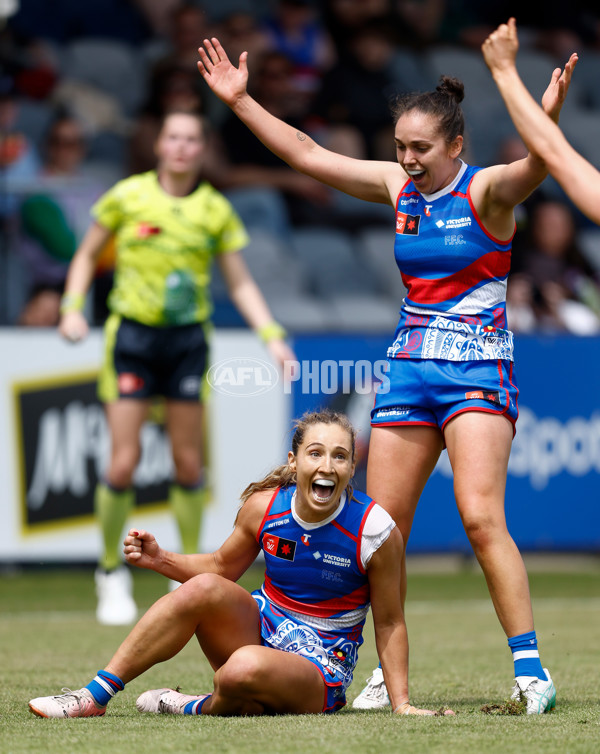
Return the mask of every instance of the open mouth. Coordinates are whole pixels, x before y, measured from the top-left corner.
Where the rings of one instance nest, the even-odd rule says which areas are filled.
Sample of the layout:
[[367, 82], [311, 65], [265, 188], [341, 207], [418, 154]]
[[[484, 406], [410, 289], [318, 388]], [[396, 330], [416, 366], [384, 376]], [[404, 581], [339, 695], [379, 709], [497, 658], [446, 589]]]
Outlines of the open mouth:
[[312, 490], [315, 500], [325, 503], [331, 499], [335, 488], [335, 483], [331, 480], [318, 479], [312, 485]]
[[406, 170], [407, 174], [414, 180], [412, 181], [417, 181], [421, 180], [424, 176], [426, 171], [422, 170]]

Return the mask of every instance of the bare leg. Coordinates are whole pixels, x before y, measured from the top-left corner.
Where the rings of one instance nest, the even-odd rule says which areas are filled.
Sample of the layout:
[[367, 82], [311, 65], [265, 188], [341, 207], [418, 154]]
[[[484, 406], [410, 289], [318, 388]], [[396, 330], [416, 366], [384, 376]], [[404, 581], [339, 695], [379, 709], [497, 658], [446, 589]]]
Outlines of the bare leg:
[[318, 713], [322, 711], [324, 699], [324, 684], [322, 676], [316, 666], [304, 657], [268, 647], [250, 645], [238, 649], [215, 674], [213, 695], [203, 707], [203, 714], [224, 715], [295, 714]]
[[293, 654], [261, 646], [259, 609], [251, 595], [235, 583], [214, 574], [203, 574], [192, 579], [156, 602], [141, 619], [105, 668], [126, 683], [157, 663], [168, 660], [180, 651], [195, 633], [211, 666], [216, 670], [213, 695], [204, 705], [202, 714], [229, 715], [276, 713], [314, 713], [322, 711], [324, 696], [324, 684], [320, 672], [309, 660]]
[[146, 613], [134, 627], [105, 668], [127, 683], [157, 663], [165, 661], [177, 654], [195, 633], [213, 669], [218, 668], [238, 649], [249, 644], [260, 644], [260, 619], [258, 607], [249, 593], [237, 584], [215, 574], [202, 574], [191, 579], [177, 589], [158, 600]]
[[402, 598], [404, 603], [406, 596], [406, 569], [405, 554], [417, 504], [427, 481], [435, 466], [443, 447], [442, 436], [437, 428], [420, 426], [408, 427], [373, 427], [369, 447], [367, 475], [367, 494], [382, 506], [394, 519], [402, 535], [405, 545], [402, 560]]
[[185, 486], [191, 486], [196, 484], [200, 478], [202, 469], [203, 412], [202, 404], [194, 402], [168, 400], [166, 406], [167, 428], [171, 444], [177, 482]]
[[148, 414], [150, 401], [144, 400], [121, 399], [113, 403], [107, 404], [105, 408], [111, 439], [111, 451], [109, 467], [107, 471], [107, 481], [113, 488], [124, 489], [131, 485], [133, 474], [139, 460], [141, 450], [140, 441], [140, 432]]
[[495, 609], [505, 633], [510, 637], [533, 630], [533, 619], [527, 574], [522, 558], [507, 529], [504, 508], [504, 501], [508, 461], [512, 439], [512, 426], [505, 417], [481, 412], [467, 412], [456, 417], [448, 423], [445, 433], [449, 456], [454, 473], [454, 487], [456, 500], [466, 533], [484, 573]]

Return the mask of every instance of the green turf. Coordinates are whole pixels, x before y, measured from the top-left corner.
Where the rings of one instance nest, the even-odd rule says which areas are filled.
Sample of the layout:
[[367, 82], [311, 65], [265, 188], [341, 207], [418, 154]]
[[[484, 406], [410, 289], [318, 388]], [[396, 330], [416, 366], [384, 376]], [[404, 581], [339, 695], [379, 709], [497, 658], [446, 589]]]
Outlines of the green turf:
[[[407, 615], [411, 645], [411, 698], [415, 704], [437, 708], [445, 704], [457, 710], [456, 718], [394, 718], [389, 711], [356, 712], [348, 708], [335, 715], [233, 719], [142, 716], [135, 709], [135, 697], [147, 688], [179, 685], [188, 692], [209, 690], [212, 672], [193, 641], [179, 656], [136, 679], [112, 702], [104, 718], [77, 720], [42, 720], [28, 713], [27, 701], [34, 696], [58, 693], [62, 687], [80, 688], [107, 662], [127, 629], [101, 627], [94, 620], [93, 576], [91, 570], [42, 570], [0, 575], [0, 754], [128, 752], [245, 752], [252, 754], [322, 754], [336, 751], [344, 754], [452, 752], [463, 754], [530, 752], [572, 754], [600, 752], [600, 571], [597, 567], [584, 571], [530, 573], [537, 628], [543, 662], [550, 667], [559, 692], [556, 712], [539, 717], [485, 715], [481, 705], [503, 701], [508, 696], [512, 678], [512, 663], [505, 638], [494, 615], [481, 573], [470, 568], [460, 572], [422, 573], [411, 575]], [[135, 572], [135, 588], [138, 604], [145, 608], [165, 592], [165, 580], [153, 573]], [[376, 661], [370, 622], [349, 698], [354, 698]], [[260, 572], [252, 570], [243, 584], [252, 589], [260, 579]]]

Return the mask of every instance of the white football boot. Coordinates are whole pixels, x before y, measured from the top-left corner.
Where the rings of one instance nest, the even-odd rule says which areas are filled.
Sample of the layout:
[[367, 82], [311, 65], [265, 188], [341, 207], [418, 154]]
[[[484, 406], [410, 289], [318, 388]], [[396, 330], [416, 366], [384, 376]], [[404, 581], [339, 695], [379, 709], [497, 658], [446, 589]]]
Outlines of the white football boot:
[[[209, 696], [209, 694], [199, 695], [188, 695], [180, 693], [179, 691], [167, 688], [160, 688], [162, 689], [149, 690], [140, 695], [135, 703], [139, 712], [147, 712], [157, 714], [184, 714], [184, 709], [189, 702], [193, 702], [200, 703]], [[196, 714], [197, 704], [194, 705], [192, 714]]]
[[355, 699], [352, 704], [353, 709], [377, 709], [384, 708], [390, 704], [389, 698], [383, 675], [382, 669], [378, 666], [367, 680], [367, 685]]
[[515, 683], [510, 698], [514, 700], [519, 700], [525, 702], [527, 706], [527, 714], [541, 714], [549, 712], [555, 708], [556, 702], [556, 690], [548, 670], [543, 668], [548, 680], [544, 681], [536, 677], [528, 676], [519, 676], [515, 678]]
[[35, 715], [45, 718], [71, 718], [101, 716], [105, 714], [106, 706], [99, 706], [87, 688], [74, 691], [64, 687], [62, 695], [34, 698], [29, 703], [29, 708]]

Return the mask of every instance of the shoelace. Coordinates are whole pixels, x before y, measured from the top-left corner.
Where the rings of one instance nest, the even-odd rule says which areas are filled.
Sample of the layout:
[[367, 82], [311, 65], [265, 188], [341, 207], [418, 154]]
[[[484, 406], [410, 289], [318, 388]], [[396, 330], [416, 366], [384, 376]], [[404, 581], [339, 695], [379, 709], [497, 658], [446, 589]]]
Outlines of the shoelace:
[[369, 679], [368, 683], [368, 687], [365, 693], [365, 697], [371, 699], [378, 700], [384, 697], [384, 681], [379, 682], [375, 684], [372, 683], [372, 679]]
[[[186, 705], [186, 701], [173, 702], [175, 701], [166, 701], [164, 697], [169, 697], [171, 692], [165, 692], [160, 698], [158, 704], [159, 711], [163, 712], [166, 710], [167, 713], [171, 712], [172, 709], [180, 709]], [[174, 693], [179, 693], [179, 688], [178, 686]]]
[[80, 704], [81, 702], [82, 695], [80, 691], [74, 691], [67, 687], [63, 687], [61, 690], [63, 694], [52, 697], [60, 704], [65, 707], [70, 703], [71, 698]]

